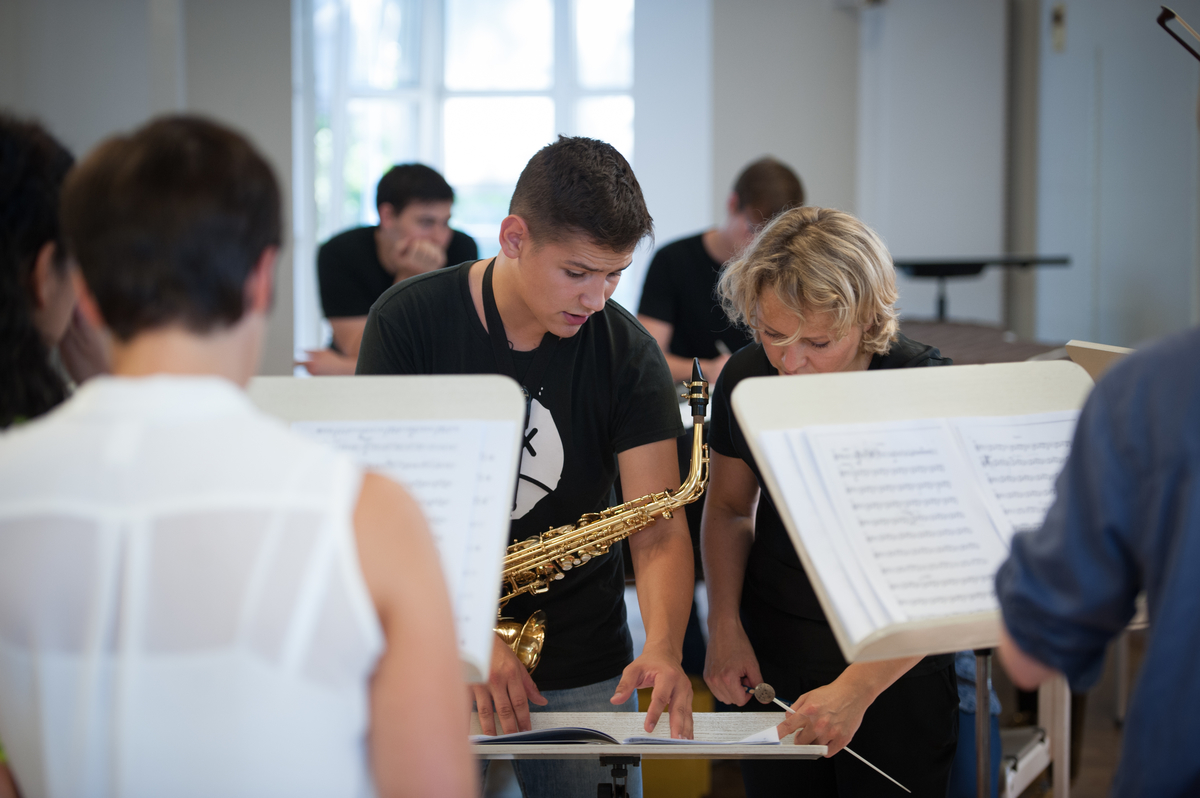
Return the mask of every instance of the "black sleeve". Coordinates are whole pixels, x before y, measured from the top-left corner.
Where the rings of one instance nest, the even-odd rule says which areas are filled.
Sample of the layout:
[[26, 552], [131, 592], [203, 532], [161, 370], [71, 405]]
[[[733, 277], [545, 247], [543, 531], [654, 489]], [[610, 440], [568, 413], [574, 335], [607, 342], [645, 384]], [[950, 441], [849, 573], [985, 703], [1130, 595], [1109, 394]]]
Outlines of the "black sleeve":
[[403, 312], [402, 304], [394, 296], [393, 301], [381, 302], [370, 310], [360, 347], [356, 369], [356, 375], [398, 375], [423, 373], [416, 359], [416, 342], [407, 323], [409, 315]]
[[653, 258], [647, 271], [638, 308], [638, 314], [648, 316], [675, 325], [677, 321], [677, 302], [676, 291], [671, 272], [671, 262], [669, 256], [664, 256], [664, 250], [660, 249]]
[[318, 278], [324, 318], [343, 318], [365, 316], [378, 296], [378, 289], [364, 280], [364, 265], [361, 261], [361, 254], [353, 244], [352, 238], [345, 234], [341, 234], [322, 245], [318, 250], [317, 263]]
[[618, 453], [649, 443], [676, 438], [683, 434], [684, 429], [670, 372], [661, 350], [652, 337], [639, 330], [639, 335], [628, 358], [619, 358], [615, 366], [617, 373], [613, 379], [615, 409], [613, 443], [614, 451]]
[[478, 248], [474, 239], [467, 234], [457, 230], [452, 230], [452, 237], [448, 247], [446, 265], [451, 266], [468, 261], [478, 260]]
[[731, 405], [728, 399], [729, 392], [737, 381], [727, 379], [730, 372], [730, 360], [719, 376], [710, 395], [712, 410], [707, 433], [707, 440], [710, 450], [728, 457], [739, 457], [733, 438], [733, 432], [737, 422], [733, 415]]

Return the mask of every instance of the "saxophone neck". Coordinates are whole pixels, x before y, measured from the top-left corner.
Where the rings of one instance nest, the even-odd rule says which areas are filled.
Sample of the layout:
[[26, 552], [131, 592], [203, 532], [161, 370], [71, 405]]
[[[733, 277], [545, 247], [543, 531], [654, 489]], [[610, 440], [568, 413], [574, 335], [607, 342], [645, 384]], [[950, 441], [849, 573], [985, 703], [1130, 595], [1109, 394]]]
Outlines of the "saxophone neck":
[[685, 501], [692, 501], [700, 495], [707, 483], [708, 465], [707, 447], [704, 443], [704, 429], [709, 400], [708, 383], [704, 378], [698, 358], [693, 358], [692, 380], [684, 384], [688, 391], [683, 396], [691, 407], [693, 419], [693, 435], [691, 461], [688, 475], [675, 496]]

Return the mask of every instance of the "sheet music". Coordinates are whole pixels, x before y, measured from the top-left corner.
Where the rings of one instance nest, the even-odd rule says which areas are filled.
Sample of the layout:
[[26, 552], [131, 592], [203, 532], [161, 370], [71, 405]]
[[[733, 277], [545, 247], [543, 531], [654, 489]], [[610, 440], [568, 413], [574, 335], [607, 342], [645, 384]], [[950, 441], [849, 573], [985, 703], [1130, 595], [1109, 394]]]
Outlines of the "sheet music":
[[972, 488], [970, 473], [952, 431], [943, 419], [813, 427], [803, 431], [853, 557], [861, 564], [870, 584], [894, 621], [985, 611], [996, 607], [991, 580], [1006, 552], [1004, 541], [978, 491]]
[[1055, 483], [1068, 455], [1079, 413], [1071, 410], [1011, 417], [979, 417], [954, 419], [952, 423], [961, 439], [966, 455], [985, 490], [985, 498], [998, 521], [1007, 545], [1014, 532], [1039, 528], [1055, 496]]
[[1014, 530], [1039, 527], [1054, 497], [1054, 483], [1069, 452], [1078, 412], [1073, 410], [1020, 416], [979, 417], [822, 426], [762, 432], [761, 445], [782, 494], [781, 509], [794, 519], [804, 549], [834, 604], [843, 629], [856, 642], [889, 623], [995, 610], [992, 580], [1007, 551]]
[[405, 486], [420, 503], [438, 548], [455, 615], [459, 649], [467, 662], [486, 671], [490, 656], [499, 584], [497, 580], [508, 529], [508, 506], [513, 488], [499, 476], [505, 471], [497, 453], [507, 451], [515, 433], [513, 422], [473, 420], [387, 420], [379, 421], [294, 421], [292, 429], [346, 452], [363, 465], [387, 474]]
[[822, 574], [827, 593], [836, 597], [835, 610], [844, 628], [853, 639], [860, 640], [876, 628], [888, 623], [888, 616], [858, 563], [839, 552], [839, 543], [844, 544], [844, 538], [829, 531], [837, 528], [836, 521], [829, 519], [832, 511], [826, 496], [819, 504], [810, 489], [825, 493], [814, 466], [807, 462], [802, 469], [800, 461], [807, 448], [800, 431], [785, 430], [764, 433], [762, 442], [767, 458], [781, 487], [781, 495], [775, 499], [782, 513], [804, 521], [797, 526], [804, 550], [818, 572]]

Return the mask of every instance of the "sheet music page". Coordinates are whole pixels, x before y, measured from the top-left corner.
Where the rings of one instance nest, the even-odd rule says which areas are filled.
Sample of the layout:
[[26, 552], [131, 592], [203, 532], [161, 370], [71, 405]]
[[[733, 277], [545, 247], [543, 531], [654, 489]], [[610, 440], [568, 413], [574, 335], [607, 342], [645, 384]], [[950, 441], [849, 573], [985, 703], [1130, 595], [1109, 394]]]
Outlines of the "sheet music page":
[[844, 538], [830, 531], [837, 529], [836, 521], [831, 521], [832, 509], [819, 477], [814, 477], [815, 466], [808, 461], [802, 469], [800, 462], [801, 457], [811, 460], [802, 430], [771, 430], [763, 433], [760, 437], [767, 461], [780, 489], [780, 496], [774, 498], [780, 512], [795, 519], [798, 534], [811, 562], [820, 575], [826, 593], [834, 605], [843, 629], [857, 642], [888, 622], [888, 615], [858, 564], [839, 553], [839, 544], [844, 544]]
[[985, 500], [996, 519], [1007, 546], [1014, 532], [1039, 528], [1055, 496], [1055, 483], [1069, 453], [1079, 412], [1070, 410], [1018, 416], [957, 418], [950, 421], [962, 441], [969, 462], [984, 489]]
[[817, 477], [823, 482], [847, 545], [841, 555], [856, 558], [885, 607], [897, 621], [971, 613], [996, 609], [991, 580], [1008, 549], [985, 504], [950, 426], [942, 419], [852, 425], [814, 426], [801, 431], [811, 450]]
[[492, 648], [492, 628], [496, 619], [500, 566], [506, 541], [512, 488], [502, 477], [505, 471], [501, 453], [506, 453], [515, 434], [513, 422], [473, 420], [392, 420], [372, 421], [294, 421], [291, 428], [349, 454], [362, 465], [383, 472], [404, 485], [419, 502], [435, 539], [454, 609], [459, 649], [465, 661], [486, 673]]

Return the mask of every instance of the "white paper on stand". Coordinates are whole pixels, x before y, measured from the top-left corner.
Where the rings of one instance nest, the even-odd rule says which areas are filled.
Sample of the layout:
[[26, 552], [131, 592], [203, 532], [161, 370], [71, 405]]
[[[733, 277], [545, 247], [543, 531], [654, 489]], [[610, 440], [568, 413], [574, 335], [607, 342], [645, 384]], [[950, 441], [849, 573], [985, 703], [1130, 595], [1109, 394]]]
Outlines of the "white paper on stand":
[[363, 466], [385, 473], [406, 487], [420, 504], [436, 543], [453, 606], [460, 657], [485, 679], [491, 652], [499, 584], [491, 575], [499, 573], [507, 534], [513, 487], [503, 479], [504, 465], [498, 459], [516, 432], [511, 421], [459, 420], [392, 420], [372, 421], [299, 421], [292, 424], [294, 430], [349, 454]]

